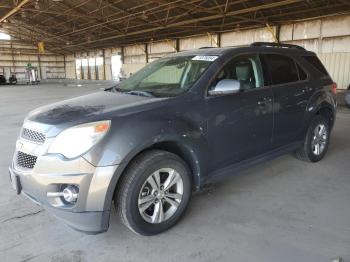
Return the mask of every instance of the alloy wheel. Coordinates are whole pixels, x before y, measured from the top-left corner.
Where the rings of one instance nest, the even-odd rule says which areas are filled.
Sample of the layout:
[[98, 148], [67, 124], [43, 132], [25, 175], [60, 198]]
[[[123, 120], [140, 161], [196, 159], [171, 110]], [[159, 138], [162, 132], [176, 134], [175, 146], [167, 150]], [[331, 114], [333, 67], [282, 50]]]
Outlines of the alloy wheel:
[[146, 222], [154, 224], [161, 223], [167, 220], [173, 216], [177, 210], [182, 200], [183, 192], [183, 182], [179, 173], [175, 170], [171, 168], [161, 168], [150, 175], [143, 184], [140, 191], [138, 201], [138, 208], [141, 216]]
[[315, 127], [313, 137], [311, 142], [312, 152], [316, 155], [321, 155], [325, 149], [328, 137], [326, 126], [323, 124], [319, 124]]

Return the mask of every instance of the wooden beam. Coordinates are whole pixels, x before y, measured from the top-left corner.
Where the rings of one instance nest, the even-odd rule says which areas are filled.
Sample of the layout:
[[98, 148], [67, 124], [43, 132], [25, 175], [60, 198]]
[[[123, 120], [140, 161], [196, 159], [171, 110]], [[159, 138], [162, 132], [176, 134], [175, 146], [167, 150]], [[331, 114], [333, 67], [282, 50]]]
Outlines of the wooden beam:
[[146, 65], [149, 61], [148, 46], [148, 45], [146, 42], [145, 47], [145, 55]]
[[276, 43], [278, 43], [279, 42], [273, 29], [269, 24], [270, 23], [266, 23], [266, 27], [268, 31], [269, 31], [273, 38]]
[[37, 57], [38, 61], [39, 69], [40, 78], [42, 81], [43, 77], [42, 75], [42, 71], [41, 62], [40, 55], [39, 53]]
[[24, 0], [16, 6], [10, 11], [1, 18], [0, 19], [0, 23], [1, 23], [19, 11], [21, 8], [22, 7], [26, 4], [30, 2], [32, 0]]
[[102, 49], [103, 59], [103, 80], [106, 80], [106, 76], [105, 63], [105, 49]]

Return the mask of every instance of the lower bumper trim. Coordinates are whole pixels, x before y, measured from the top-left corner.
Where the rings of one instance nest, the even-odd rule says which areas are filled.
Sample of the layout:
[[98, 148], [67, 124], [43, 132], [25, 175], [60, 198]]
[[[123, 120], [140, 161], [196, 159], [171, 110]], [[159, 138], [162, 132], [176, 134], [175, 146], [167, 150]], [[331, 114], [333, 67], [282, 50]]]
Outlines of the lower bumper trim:
[[96, 234], [104, 232], [108, 230], [109, 225], [110, 211], [88, 212], [72, 212], [59, 210], [54, 208], [50, 208], [46, 207], [47, 210], [60, 220], [66, 223], [67, 225], [76, 230], [88, 234]]
[[55, 217], [59, 220], [63, 221], [67, 225], [75, 230], [88, 234], [95, 234], [102, 233], [107, 231], [109, 227], [110, 211], [100, 211], [92, 212], [94, 211], [78, 212], [73, 212], [68, 210], [64, 210], [56, 208], [43, 205], [30, 195], [22, 191], [23, 196], [24, 195], [37, 204], [44, 208]]
[[[103, 208], [99, 209], [99, 205], [94, 205], [87, 210], [84, 203], [78, 209], [54, 207], [49, 205], [50, 204], [47, 200], [47, 190], [49, 189], [50, 181], [46, 181], [47, 184], [42, 185], [37, 182], [34, 175], [25, 175], [18, 173], [11, 167], [9, 167], [10, 178], [13, 186], [17, 193], [20, 193], [47, 210], [60, 220], [61, 220], [74, 229], [89, 234], [95, 234], [104, 232], [108, 230], [109, 224], [110, 208], [103, 210]], [[85, 180], [82, 180], [82, 185], [88, 188], [87, 184], [90, 183], [89, 177], [83, 174]], [[72, 183], [75, 183], [76, 176], [72, 176], [69, 178], [73, 179]], [[71, 183], [71, 181], [65, 180], [64, 183]], [[70, 177], [62, 177], [67, 179]]]
[[21, 185], [19, 176], [17, 176], [14, 172], [13, 173], [11, 169], [9, 169], [10, 180], [13, 188], [16, 192], [18, 196], [20, 194], [22, 190], [22, 186]]

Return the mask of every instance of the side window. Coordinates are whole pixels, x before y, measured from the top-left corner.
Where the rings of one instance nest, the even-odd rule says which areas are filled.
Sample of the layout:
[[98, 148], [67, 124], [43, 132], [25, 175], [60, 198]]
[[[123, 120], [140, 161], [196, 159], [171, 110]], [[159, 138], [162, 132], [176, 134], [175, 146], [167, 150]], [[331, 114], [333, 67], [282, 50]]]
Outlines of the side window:
[[307, 79], [307, 75], [305, 71], [298, 65], [297, 66], [298, 70], [299, 80], [302, 81]]
[[224, 79], [239, 80], [241, 83], [243, 89], [254, 89], [259, 88], [263, 86], [263, 82], [262, 73], [261, 69], [260, 62], [257, 55], [243, 55], [234, 58], [230, 61], [219, 71], [211, 85], [212, 89], [218, 82]]
[[263, 54], [261, 56], [264, 62], [264, 66], [266, 66], [270, 76], [271, 83], [272, 85], [288, 83], [295, 82], [299, 81], [298, 71], [295, 63], [294, 60], [286, 56], [277, 54]]

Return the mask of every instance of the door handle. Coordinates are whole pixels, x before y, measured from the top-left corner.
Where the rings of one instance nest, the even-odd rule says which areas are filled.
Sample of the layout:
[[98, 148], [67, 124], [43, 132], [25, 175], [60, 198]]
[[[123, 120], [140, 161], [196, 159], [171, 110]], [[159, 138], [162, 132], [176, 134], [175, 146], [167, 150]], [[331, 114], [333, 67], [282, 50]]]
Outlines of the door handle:
[[272, 102], [272, 98], [270, 97], [264, 97], [263, 99], [258, 101], [257, 104], [260, 105], [265, 105]]
[[295, 93], [295, 96], [299, 96], [303, 95], [307, 93], [307, 89], [305, 88], [304, 88], [299, 91]]

